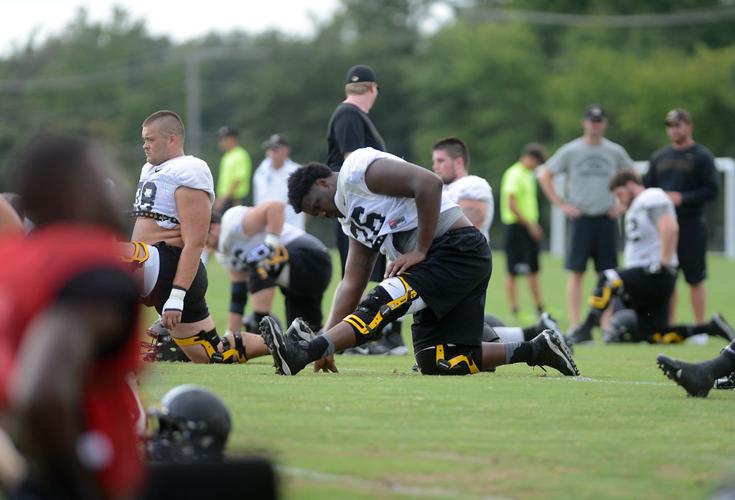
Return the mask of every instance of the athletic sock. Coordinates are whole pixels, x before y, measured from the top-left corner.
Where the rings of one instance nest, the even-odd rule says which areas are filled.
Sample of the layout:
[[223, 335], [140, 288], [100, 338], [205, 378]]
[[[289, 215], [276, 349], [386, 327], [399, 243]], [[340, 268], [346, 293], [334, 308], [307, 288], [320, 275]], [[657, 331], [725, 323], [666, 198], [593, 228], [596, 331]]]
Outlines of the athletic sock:
[[528, 327], [522, 328], [523, 336], [523, 340], [525, 341], [529, 341], [536, 337], [540, 332], [538, 326], [530, 326]]
[[493, 329], [500, 339], [501, 343], [518, 343], [526, 340], [524, 337], [524, 331], [519, 327], [507, 327], [503, 326], [501, 327], [493, 327]]
[[522, 363], [523, 362], [528, 363], [532, 362], [533, 353], [531, 345], [529, 342], [513, 342], [511, 343], [504, 344], [506, 349], [506, 364]]
[[709, 371], [714, 378], [718, 378], [726, 376], [735, 371], [735, 354], [728, 347], [717, 357], [711, 360], [701, 363], [701, 365]]
[[334, 345], [330, 338], [326, 335], [319, 335], [310, 341], [307, 347], [307, 350], [310, 360], [316, 360], [324, 358], [334, 353]]

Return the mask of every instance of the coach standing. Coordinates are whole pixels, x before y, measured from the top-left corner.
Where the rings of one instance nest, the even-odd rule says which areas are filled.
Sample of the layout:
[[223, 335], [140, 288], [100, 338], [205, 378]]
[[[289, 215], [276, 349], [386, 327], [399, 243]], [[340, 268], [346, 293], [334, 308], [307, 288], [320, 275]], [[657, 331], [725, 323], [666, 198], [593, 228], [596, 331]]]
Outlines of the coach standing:
[[[696, 143], [693, 138], [693, 123], [689, 112], [678, 107], [668, 112], [665, 118], [666, 133], [670, 139], [671, 144], [655, 152], [650, 159], [649, 169], [643, 180], [647, 187], [659, 187], [665, 191], [674, 203], [680, 228], [678, 248], [679, 265], [690, 288], [690, 296], [696, 324], [704, 322], [706, 307], [706, 290], [704, 284], [707, 275], [706, 268], [707, 229], [704, 214], [705, 204], [716, 198], [718, 191], [718, 179], [713, 155], [705, 146]], [[673, 322], [677, 297], [674, 292], [670, 309]]]
[[[337, 106], [329, 121], [327, 132], [328, 149], [327, 164], [333, 171], [339, 172], [345, 159], [354, 151], [366, 147], [371, 147], [380, 151], [386, 151], [385, 144], [380, 134], [368, 115], [378, 96], [378, 85], [374, 70], [368, 65], [355, 65], [348, 70], [345, 81], [345, 100]], [[400, 336], [400, 322], [385, 329], [383, 338], [378, 344], [372, 343], [350, 352], [354, 354], [406, 354], [407, 350]], [[338, 222], [335, 226], [336, 241], [344, 274], [349, 244], [347, 236], [343, 232]], [[380, 282], [385, 271], [385, 258], [381, 256], [375, 265], [370, 280]]]
[[[580, 315], [581, 286], [588, 259], [594, 258], [595, 269], [598, 273], [617, 266], [617, 231], [616, 220], [619, 213], [614, 198], [608, 189], [608, 182], [620, 169], [633, 166], [633, 162], [623, 147], [603, 137], [608, 123], [604, 109], [598, 104], [592, 104], [586, 107], [582, 124], [584, 132], [583, 136], [562, 146], [548, 161], [539, 178], [542, 189], [553, 204], [559, 207], [570, 220], [570, 236], [566, 251], [565, 268], [571, 272], [567, 286], [567, 297], [571, 327], [579, 325]], [[558, 174], [566, 174], [566, 187], [563, 198], [554, 189], [553, 177]], [[574, 339], [578, 342], [592, 339]]]

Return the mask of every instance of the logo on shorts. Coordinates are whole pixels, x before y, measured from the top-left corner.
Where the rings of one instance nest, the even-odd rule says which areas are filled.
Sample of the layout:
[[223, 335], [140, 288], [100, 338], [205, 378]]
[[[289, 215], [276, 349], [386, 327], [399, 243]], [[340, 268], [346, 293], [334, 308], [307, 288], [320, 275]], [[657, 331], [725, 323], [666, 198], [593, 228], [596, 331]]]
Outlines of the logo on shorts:
[[405, 217], [401, 216], [401, 217], [397, 219], [393, 219], [388, 222], [389, 228], [394, 229], [401, 224], [405, 222]]

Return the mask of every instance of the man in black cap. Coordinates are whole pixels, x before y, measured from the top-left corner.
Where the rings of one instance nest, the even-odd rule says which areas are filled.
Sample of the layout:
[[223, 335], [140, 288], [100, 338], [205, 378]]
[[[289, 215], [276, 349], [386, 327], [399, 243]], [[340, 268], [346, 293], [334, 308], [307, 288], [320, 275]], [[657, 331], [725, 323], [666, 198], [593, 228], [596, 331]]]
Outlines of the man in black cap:
[[[368, 65], [355, 65], [348, 70], [345, 80], [345, 92], [346, 98], [336, 109], [331, 116], [327, 130], [328, 151], [326, 164], [335, 172], [339, 172], [345, 159], [355, 150], [368, 147], [381, 151], [386, 151], [385, 143], [368, 115], [378, 96], [378, 86], [374, 70]], [[360, 354], [406, 354], [407, 350], [400, 336], [400, 323], [394, 323], [384, 330], [384, 338], [379, 344], [371, 343], [350, 353]], [[340, 254], [343, 276], [345, 268], [348, 249], [348, 237], [343, 233], [339, 224], [335, 224], [336, 243]], [[382, 282], [385, 269], [385, 258], [381, 256], [375, 265], [370, 281]]]
[[[561, 209], [570, 221], [570, 236], [566, 251], [565, 268], [570, 271], [567, 287], [567, 298], [570, 321], [573, 328], [580, 324], [581, 287], [588, 260], [592, 257], [597, 273], [617, 267], [616, 220], [619, 213], [614, 197], [608, 188], [609, 181], [620, 169], [633, 167], [633, 161], [623, 147], [606, 139], [604, 135], [607, 125], [606, 113], [600, 104], [590, 104], [585, 110], [582, 123], [584, 135], [564, 145], [547, 161], [539, 177], [540, 184], [549, 200]], [[557, 193], [552, 179], [558, 174], [564, 174], [566, 181], [563, 193]], [[577, 343], [593, 339], [573, 334], [570, 340]], [[581, 332], [575, 329], [576, 334]]]
[[[706, 262], [707, 230], [704, 215], [705, 204], [716, 198], [718, 191], [718, 176], [713, 155], [706, 147], [695, 142], [693, 138], [693, 125], [690, 113], [684, 109], [677, 108], [668, 112], [665, 118], [666, 133], [671, 141], [670, 145], [655, 152], [649, 161], [649, 169], [644, 178], [645, 187], [660, 187], [668, 194], [675, 206], [680, 229], [679, 241], [677, 250], [679, 265], [690, 288], [690, 294], [695, 323], [703, 323], [706, 312], [706, 291], [704, 284], [706, 277]], [[676, 295], [674, 292], [670, 309], [672, 316], [670, 320], [673, 324], [676, 301]]]

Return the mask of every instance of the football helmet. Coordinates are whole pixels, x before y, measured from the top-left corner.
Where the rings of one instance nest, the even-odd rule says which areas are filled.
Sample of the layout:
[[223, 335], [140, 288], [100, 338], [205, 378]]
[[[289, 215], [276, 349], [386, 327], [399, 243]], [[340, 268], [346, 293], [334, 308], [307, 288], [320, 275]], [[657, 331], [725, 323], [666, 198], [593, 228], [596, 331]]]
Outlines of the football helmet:
[[148, 416], [159, 423], [147, 440], [146, 449], [149, 458], [154, 461], [181, 463], [210, 462], [222, 460], [225, 447], [231, 428], [231, 415], [223, 401], [213, 392], [203, 387], [191, 384], [185, 384], [175, 387], [165, 394], [161, 401], [160, 407], [149, 410]]

